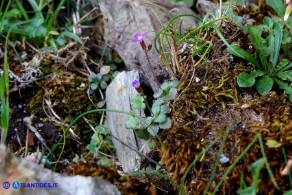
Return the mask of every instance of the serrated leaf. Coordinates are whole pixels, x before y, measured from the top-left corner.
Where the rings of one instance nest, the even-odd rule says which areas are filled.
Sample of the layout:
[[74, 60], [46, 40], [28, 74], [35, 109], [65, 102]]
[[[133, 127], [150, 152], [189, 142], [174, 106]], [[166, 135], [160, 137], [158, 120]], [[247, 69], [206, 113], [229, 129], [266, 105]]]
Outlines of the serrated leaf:
[[97, 152], [97, 147], [93, 145], [89, 144], [86, 146], [86, 150], [87, 148], [92, 154], [93, 152], [93, 154]]
[[268, 92], [272, 89], [274, 82], [273, 78], [272, 80], [268, 75], [264, 75], [266, 76], [261, 77], [255, 84], [257, 90], [260, 95], [262, 95], [266, 92]]
[[281, 89], [282, 89], [289, 95], [289, 99], [292, 103], [292, 86], [287, 85], [287, 84], [280, 80], [276, 78], [274, 78], [274, 79]]
[[286, 59], [282, 59], [276, 67], [275, 72], [276, 73], [284, 71], [289, 69], [292, 68], [292, 62], [290, 63], [288, 62], [290, 61]]
[[[267, 62], [267, 57], [268, 55], [265, 50], [267, 46], [266, 44], [266, 40], [261, 37], [263, 31], [263, 27], [261, 26], [256, 26], [248, 25], [248, 30], [250, 33], [250, 37], [257, 52], [260, 59], [261, 63], [263, 67], [266, 67], [268, 63]], [[260, 69], [262, 68], [257, 68]]]
[[101, 126], [96, 126], [95, 129], [98, 134], [107, 135], [108, 135], [108, 133], [105, 127]]
[[283, 145], [275, 140], [267, 140], [267, 141], [266, 145], [270, 148], [277, 148]]
[[100, 143], [101, 139], [100, 141], [98, 133], [94, 133], [91, 138], [90, 144], [96, 146]]
[[171, 119], [168, 117], [167, 116], [166, 122], [162, 123], [159, 123], [159, 127], [162, 129], [167, 129], [171, 128], [172, 122], [171, 124]]
[[266, 73], [265, 72], [260, 70], [257, 70], [252, 72], [251, 71], [250, 75], [255, 78], [261, 76], [262, 76]]
[[144, 110], [146, 107], [145, 102], [144, 104], [144, 99], [140, 94], [136, 94], [131, 100], [131, 105], [136, 109], [140, 110]]
[[255, 83], [255, 76], [254, 78], [251, 74], [243, 72], [244, 73], [240, 73], [237, 78], [237, 83], [239, 87], [250, 87], [254, 85]]
[[137, 117], [130, 115], [128, 119], [128, 120], [125, 125], [126, 125], [126, 128], [131, 129], [135, 129], [139, 123], [139, 119]]
[[277, 73], [276, 76], [277, 76], [283, 80], [288, 80], [292, 82], [292, 70], [287, 70], [289, 71], [285, 71]]

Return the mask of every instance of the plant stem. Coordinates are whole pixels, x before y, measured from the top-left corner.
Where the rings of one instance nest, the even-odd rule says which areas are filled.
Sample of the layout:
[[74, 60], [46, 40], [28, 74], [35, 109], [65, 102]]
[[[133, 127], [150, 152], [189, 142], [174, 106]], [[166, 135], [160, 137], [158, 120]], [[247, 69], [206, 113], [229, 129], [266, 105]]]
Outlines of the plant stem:
[[160, 89], [160, 83], [158, 81], [156, 73], [154, 71], [154, 67], [152, 63], [151, 64], [148, 54], [148, 52], [145, 47], [144, 51], [149, 65], [150, 65], [150, 69], [153, 75], [154, 79]]

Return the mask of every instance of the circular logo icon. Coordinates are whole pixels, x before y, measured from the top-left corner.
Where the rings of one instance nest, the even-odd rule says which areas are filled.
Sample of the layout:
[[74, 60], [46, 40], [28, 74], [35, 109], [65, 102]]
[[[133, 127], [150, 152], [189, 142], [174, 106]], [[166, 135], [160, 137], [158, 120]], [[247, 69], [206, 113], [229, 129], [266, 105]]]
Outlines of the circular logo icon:
[[12, 183], [12, 187], [15, 189], [21, 188], [20, 187], [20, 183], [16, 181]]
[[8, 182], [3, 182], [3, 187], [4, 189], [8, 189], [10, 187], [10, 183]]

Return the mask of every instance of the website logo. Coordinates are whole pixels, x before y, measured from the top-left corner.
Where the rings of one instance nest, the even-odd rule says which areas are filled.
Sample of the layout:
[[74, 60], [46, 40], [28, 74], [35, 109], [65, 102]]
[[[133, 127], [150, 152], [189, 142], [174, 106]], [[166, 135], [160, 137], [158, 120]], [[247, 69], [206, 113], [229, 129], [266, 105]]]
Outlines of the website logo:
[[9, 189], [10, 185], [10, 183], [8, 182], [3, 182], [2, 186], [3, 186], [4, 189]]
[[12, 183], [12, 187], [15, 189], [21, 188], [19, 187], [21, 186], [19, 182], [16, 181]]

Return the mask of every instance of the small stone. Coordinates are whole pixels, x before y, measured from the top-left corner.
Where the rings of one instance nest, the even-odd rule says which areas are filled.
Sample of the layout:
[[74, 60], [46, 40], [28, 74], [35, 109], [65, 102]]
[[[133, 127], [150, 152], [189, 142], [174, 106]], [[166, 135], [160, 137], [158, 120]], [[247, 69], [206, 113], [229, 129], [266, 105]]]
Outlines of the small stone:
[[230, 159], [222, 154], [221, 155], [220, 162], [221, 164], [225, 164], [225, 163], [229, 162]]

